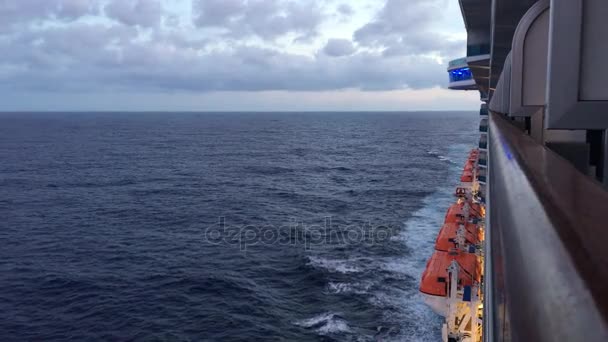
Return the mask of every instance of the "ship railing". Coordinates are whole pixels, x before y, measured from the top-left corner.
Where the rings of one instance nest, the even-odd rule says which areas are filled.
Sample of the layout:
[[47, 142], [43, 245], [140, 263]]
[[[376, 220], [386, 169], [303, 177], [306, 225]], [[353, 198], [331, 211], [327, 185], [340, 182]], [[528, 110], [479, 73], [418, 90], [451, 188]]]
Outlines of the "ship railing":
[[604, 341], [608, 340], [608, 223], [608, 193], [595, 180], [580, 172], [571, 164], [527, 135], [500, 114], [490, 113], [490, 131], [488, 221], [486, 232], [484, 339], [491, 342], [512, 341]]

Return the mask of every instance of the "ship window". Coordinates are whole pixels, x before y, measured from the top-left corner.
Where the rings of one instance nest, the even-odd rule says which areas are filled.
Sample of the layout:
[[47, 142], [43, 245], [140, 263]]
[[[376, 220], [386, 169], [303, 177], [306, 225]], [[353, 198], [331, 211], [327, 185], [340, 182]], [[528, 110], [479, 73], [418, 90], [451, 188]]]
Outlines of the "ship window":
[[446, 278], [444, 277], [438, 277], [437, 280], [439, 282], [445, 283], [446, 282]]

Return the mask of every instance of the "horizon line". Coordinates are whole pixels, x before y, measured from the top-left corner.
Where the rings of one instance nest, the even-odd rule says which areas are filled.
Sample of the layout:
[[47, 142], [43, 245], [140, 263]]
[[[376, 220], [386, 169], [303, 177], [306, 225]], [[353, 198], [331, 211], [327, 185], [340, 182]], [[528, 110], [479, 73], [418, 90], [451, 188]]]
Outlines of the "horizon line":
[[249, 111], [245, 110], [178, 110], [174, 111], [168, 110], [160, 110], [156, 111], [144, 110], [0, 110], [0, 114], [17, 113], [48, 113], [52, 114], [57, 113], [229, 113], [311, 113], [390, 113], [413, 112], [470, 112], [468, 111], [476, 112], [478, 109], [463, 110], [465, 109], [451, 110], [447, 109], [443, 110], [438, 109], [424, 110], [411, 109], [413, 110], [253, 110]]

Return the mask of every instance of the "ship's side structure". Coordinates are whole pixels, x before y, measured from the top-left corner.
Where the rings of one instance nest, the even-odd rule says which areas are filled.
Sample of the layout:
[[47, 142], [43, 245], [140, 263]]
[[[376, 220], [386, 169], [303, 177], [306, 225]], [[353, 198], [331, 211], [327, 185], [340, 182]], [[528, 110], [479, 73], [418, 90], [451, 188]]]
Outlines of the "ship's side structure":
[[438, 314], [445, 317], [442, 336], [445, 342], [472, 341], [608, 341], [608, 184], [608, 4], [607, 0], [458, 0], [467, 32], [467, 56], [448, 63], [449, 89], [479, 91], [481, 101], [478, 145], [468, 156], [453, 203], [448, 209], [443, 223], [439, 228], [434, 250], [421, 277], [420, 290], [425, 302]]
[[[480, 107], [479, 146], [470, 152], [463, 168], [459, 184], [454, 193], [455, 201], [447, 210], [444, 221], [437, 236], [432, 256], [428, 260], [420, 281], [420, 291], [425, 302], [434, 312], [446, 318], [442, 327], [442, 341], [480, 342], [483, 338], [484, 262], [486, 184], [488, 113], [486, 104]], [[466, 57], [449, 62], [448, 68], [449, 78], [449, 88], [455, 90], [478, 90], [474, 75]], [[482, 63], [488, 58], [484, 57], [475, 60]]]
[[426, 304], [445, 319], [442, 330], [443, 341], [481, 341], [483, 317], [483, 245], [485, 234], [485, 207], [479, 191], [480, 185], [478, 178], [481, 169], [480, 160], [480, 149], [473, 149], [468, 156], [461, 175], [461, 183], [454, 191], [455, 201], [448, 209], [436, 239], [433, 253], [427, 263], [420, 282], [420, 291]]

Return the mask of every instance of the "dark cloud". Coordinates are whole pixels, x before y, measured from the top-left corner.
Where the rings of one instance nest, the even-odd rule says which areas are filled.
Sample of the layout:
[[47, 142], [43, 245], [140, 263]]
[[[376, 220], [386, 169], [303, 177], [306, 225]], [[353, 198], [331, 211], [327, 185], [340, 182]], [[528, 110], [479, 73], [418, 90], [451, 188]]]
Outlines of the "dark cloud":
[[409, 55], [435, 53], [445, 57], [458, 56], [465, 45], [463, 40], [453, 40], [432, 30], [433, 26], [442, 20], [441, 14], [441, 8], [447, 5], [446, 0], [387, 0], [383, 8], [373, 21], [356, 30], [353, 36], [355, 41], [362, 46], [384, 49], [384, 56]]
[[[378, 90], [430, 87], [444, 83], [445, 75], [444, 67], [431, 59], [423, 57], [389, 57], [368, 53], [359, 53], [339, 58], [327, 57], [321, 54], [313, 57], [248, 46], [202, 54], [197, 49], [185, 48], [160, 41], [138, 42], [130, 39], [134, 33], [130, 30], [115, 31], [111, 28], [89, 27], [75, 27], [71, 32], [48, 32], [37, 40], [25, 39], [13, 43], [19, 53], [13, 53], [8, 64], [4, 59], [4, 67], [12, 66], [12, 72], [1, 74], [0, 83], [15, 88], [51, 91], [94, 91], [99, 89], [121, 91], [132, 89], [173, 92], [178, 91], [190, 91], [245, 90], [249, 91], [272, 90], [303, 90], [312, 91], [351, 88]], [[26, 48], [40, 39], [39, 48], [35, 50]], [[70, 37], [70, 43], [64, 43], [60, 37]]]
[[193, 20], [195, 25], [200, 28], [213, 27], [224, 29], [230, 35], [241, 38], [245, 36], [258, 36], [265, 39], [273, 39], [289, 33], [295, 33], [305, 36], [314, 36], [323, 19], [322, 11], [316, 2], [308, 1], [262, 0], [193, 0]]
[[[20, 2], [0, 2], [0, 17], [13, 16], [12, 22], [0, 36], [0, 89], [39, 90], [48, 92], [113, 91], [125, 92], [150, 90], [168, 92], [186, 91], [199, 92], [225, 90], [229, 91], [294, 90], [315, 91], [354, 88], [370, 90], [383, 90], [408, 88], [421, 89], [446, 84], [445, 66], [424, 55], [430, 51], [443, 51], [448, 41], [445, 37], [425, 30], [407, 29], [386, 11], [404, 2], [389, 0], [385, 8], [374, 21], [362, 27], [355, 35], [357, 50], [353, 41], [345, 39], [330, 39], [318, 54], [308, 55], [271, 48], [276, 39], [289, 34], [303, 36], [315, 35], [325, 17], [320, 7], [313, 2], [257, 0], [207, 0], [195, 2], [194, 13], [195, 32], [179, 28], [179, 19], [165, 12], [157, 0], [114, 0], [108, 1], [80, 0], [29, 0]], [[112, 20], [72, 20], [90, 14], [105, 15]], [[64, 20], [62, 25], [32, 25], [45, 20]], [[221, 45], [208, 33], [221, 30]]]
[[161, 3], [157, 0], [111, 0], [105, 7], [105, 13], [110, 18], [118, 21], [126, 25], [146, 27], [154, 27], [159, 25], [161, 20], [162, 12]]
[[0, 32], [5, 31], [15, 25], [35, 23], [50, 19], [54, 19], [64, 21], [74, 20], [85, 15], [98, 13], [99, 9], [99, 0], [20, 0], [16, 1], [10, 0], [0, 0]]
[[99, 9], [99, 2], [96, 0], [64, 0], [59, 3], [55, 13], [57, 17], [71, 19], [73, 20], [89, 14], [97, 14]]
[[345, 39], [330, 39], [327, 43], [323, 50], [325, 54], [329, 56], [336, 57], [352, 55], [355, 51], [354, 45], [353, 45], [352, 41]]
[[375, 20], [365, 25], [355, 32], [354, 36], [357, 41], [363, 44], [374, 45], [383, 43], [392, 36], [401, 34], [412, 31], [424, 31], [435, 22], [441, 19], [438, 16], [442, 7], [447, 5], [447, 0], [387, 0], [384, 6]]
[[[159, 65], [152, 61], [145, 61], [144, 66], [140, 65], [129, 69], [129, 77], [117, 79], [118, 84], [126, 85], [130, 83], [140, 86], [145, 85], [156, 89], [171, 90], [179, 89], [197, 91], [236, 90], [252, 91], [269, 90], [297, 90], [314, 91], [353, 88], [372, 90], [381, 90], [411, 88], [425, 88], [444, 83], [445, 75], [444, 67], [427, 58], [384, 58], [369, 54], [356, 54], [346, 60], [319, 57], [315, 58], [278, 52], [270, 50], [248, 47], [242, 47], [232, 52], [212, 54], [197, 59], [186, 55], [172, 58], [180, 58], [189, 68], [180, 68], [172, 64]], [[149, 63], [158, 71], [150, 74], [145, 66]]]
[[192, 9], [195, 25], [202, 27], [218, 27], [222, 28], [231, 24], [235, 21], [243, 18], [247, 3], [243, 0], [194, 0]]

